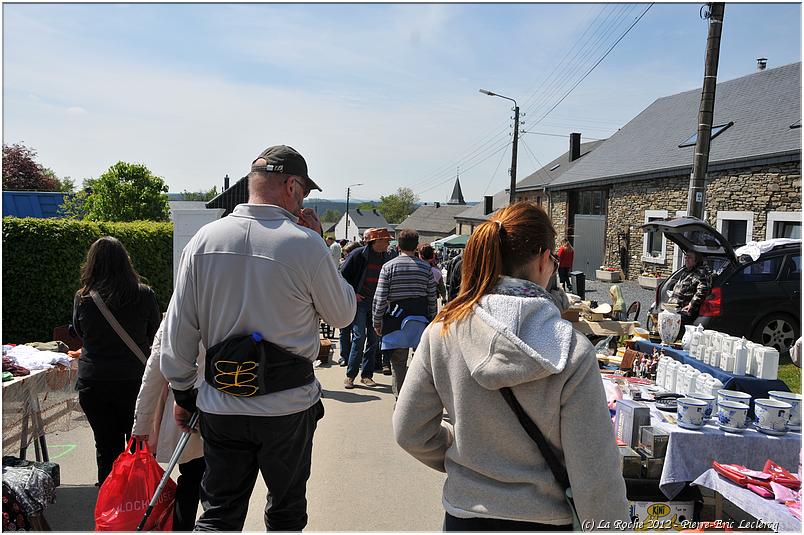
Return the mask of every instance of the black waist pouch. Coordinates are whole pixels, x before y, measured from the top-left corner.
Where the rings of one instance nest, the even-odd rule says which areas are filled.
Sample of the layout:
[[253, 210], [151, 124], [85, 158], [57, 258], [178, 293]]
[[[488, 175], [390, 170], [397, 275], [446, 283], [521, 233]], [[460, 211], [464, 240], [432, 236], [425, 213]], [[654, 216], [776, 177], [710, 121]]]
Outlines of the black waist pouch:
[[254, 334], [231, 337], [209, 348], [206, 353], [205, 381], [218, 391], [238, 397], [252, 397], [294, 388], [314, 382], [315, 376], [312, 362], [289, 352], [270, 342], [263, 340], [259, 332]]

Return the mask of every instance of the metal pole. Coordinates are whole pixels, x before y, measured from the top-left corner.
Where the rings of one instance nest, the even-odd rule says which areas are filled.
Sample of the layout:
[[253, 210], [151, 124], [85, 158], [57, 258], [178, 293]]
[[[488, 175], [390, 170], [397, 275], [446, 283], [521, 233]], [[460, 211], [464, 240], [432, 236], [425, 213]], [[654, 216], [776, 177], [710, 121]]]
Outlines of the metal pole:
[[518, 138], [519, 116], [519, 108], [514, 100], [515, 105], [514, 110], [514, 128], [513, 135], [512, 158], [510, 178], [510, 186], [509, 205], [516, 202], [516, 182], [517, 160]]
[[687, 211], [688, 216], [703, 219], [705, 196], [706, 176], [708, 165], [713, 117], [720, 43], [725, 3], [712, 3], [708, 5], [711, 10], [709, 16], [709, 29], [705, 61], [705, 68], [700, 107], [698, 117], [698, 126], [692, 172], [690, 180]]
[[350, 187], [347, 187], [346, 209], [346, 222], [345, 239], [349, 240], [348, 234], [349, 226], [349, 211], [350, 191]]
[[[156, 504], [169, 478], [172, 471], [176, 465], [191, 435], [191, 432], [183, 432], [176, 447], [173, 454], [149, 504], [148, 505], [143, 517], [135, 531], [142, 531]], [[194, 428], [198, 421], [200, 413], [195, 411], [192, 415], [187, 425], [190, 429]]]

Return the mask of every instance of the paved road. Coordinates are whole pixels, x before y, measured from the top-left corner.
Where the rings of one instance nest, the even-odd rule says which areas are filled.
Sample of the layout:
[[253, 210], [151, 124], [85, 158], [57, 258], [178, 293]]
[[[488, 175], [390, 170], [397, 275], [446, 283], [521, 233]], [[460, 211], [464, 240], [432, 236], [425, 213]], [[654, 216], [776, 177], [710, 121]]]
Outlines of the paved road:
[[[390, 377], [374, 376], [381, 386], [374, 389], [359, 387], [348, 391], [343, 389], [344, 369], [336, 365], [317, 368], [317, 375], [324, 389], [325, 416], [320, 422], [314, 441], [312, 476], [308, 484], [308, 531], [440, 531], [444, 520], [440, 494], [445, 476], [422, 465], [399, 448], [392, 438], [391, 422], [394, 400], [390, 387]], [[61, 469], [61, 485], [57, 490], [57, 502], [46, 510], [46, 517], [54, 531], [93, 531], [93, 513], [97, 490], [93, 485], [96, 473], [92, 435], [89, 427], [80, 427], [65, 433], [55, 433], [48, 436], [49, 450]], [[263, 514], [266, 492], [265, 484], [259, 477], [251, 501], [244, 531], [264, 531]]]

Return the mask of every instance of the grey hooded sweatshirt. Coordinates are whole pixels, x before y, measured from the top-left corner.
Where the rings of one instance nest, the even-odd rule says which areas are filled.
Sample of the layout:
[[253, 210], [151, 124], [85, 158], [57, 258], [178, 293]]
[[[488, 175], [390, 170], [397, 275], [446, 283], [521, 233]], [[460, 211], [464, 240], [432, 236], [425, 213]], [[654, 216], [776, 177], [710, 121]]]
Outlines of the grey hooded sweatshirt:
[[[503, 277], [494, 292], [483, 297], [470, 316], [451, 325], [446, 335], [441, 334], [442, 323], [431, 324], [423, 334], [394, 411], [393, 424], [396, 442], [420, 462], [447, 474], [443, 492], [443, 506], [450, 515], [463, 518], [482, 517], [562, 525], [573, 522], [560, 487], [532, 439], [526, 433], [498, 390], [508, 386], [566, 467], [581, 521], [592, 521], [591, 527], [600, 528], [630, 519], [625, 485], [618, 466], [619, 455], [593, 346], [564, 320], [544, 289], [527, 281]], [[449, 414], [449, 422], [442, 418], [443, 408]]]

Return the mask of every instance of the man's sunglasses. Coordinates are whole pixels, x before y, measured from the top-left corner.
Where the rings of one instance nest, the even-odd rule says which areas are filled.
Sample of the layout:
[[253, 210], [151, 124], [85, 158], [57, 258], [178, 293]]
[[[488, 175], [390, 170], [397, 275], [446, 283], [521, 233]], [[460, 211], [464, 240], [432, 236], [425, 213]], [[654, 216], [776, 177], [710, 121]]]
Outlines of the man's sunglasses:
[[298, 177], [294, 176], [292, 176], [285, 180], [285, 184], [286, 182], [287, 184], [288, 180], [293, 179], [296, 183], [302, 187], [304, 194], [303, 193], [303, 198], [307, 198], [309, 195], [311, 191], [305, 184], [300, 181]]

